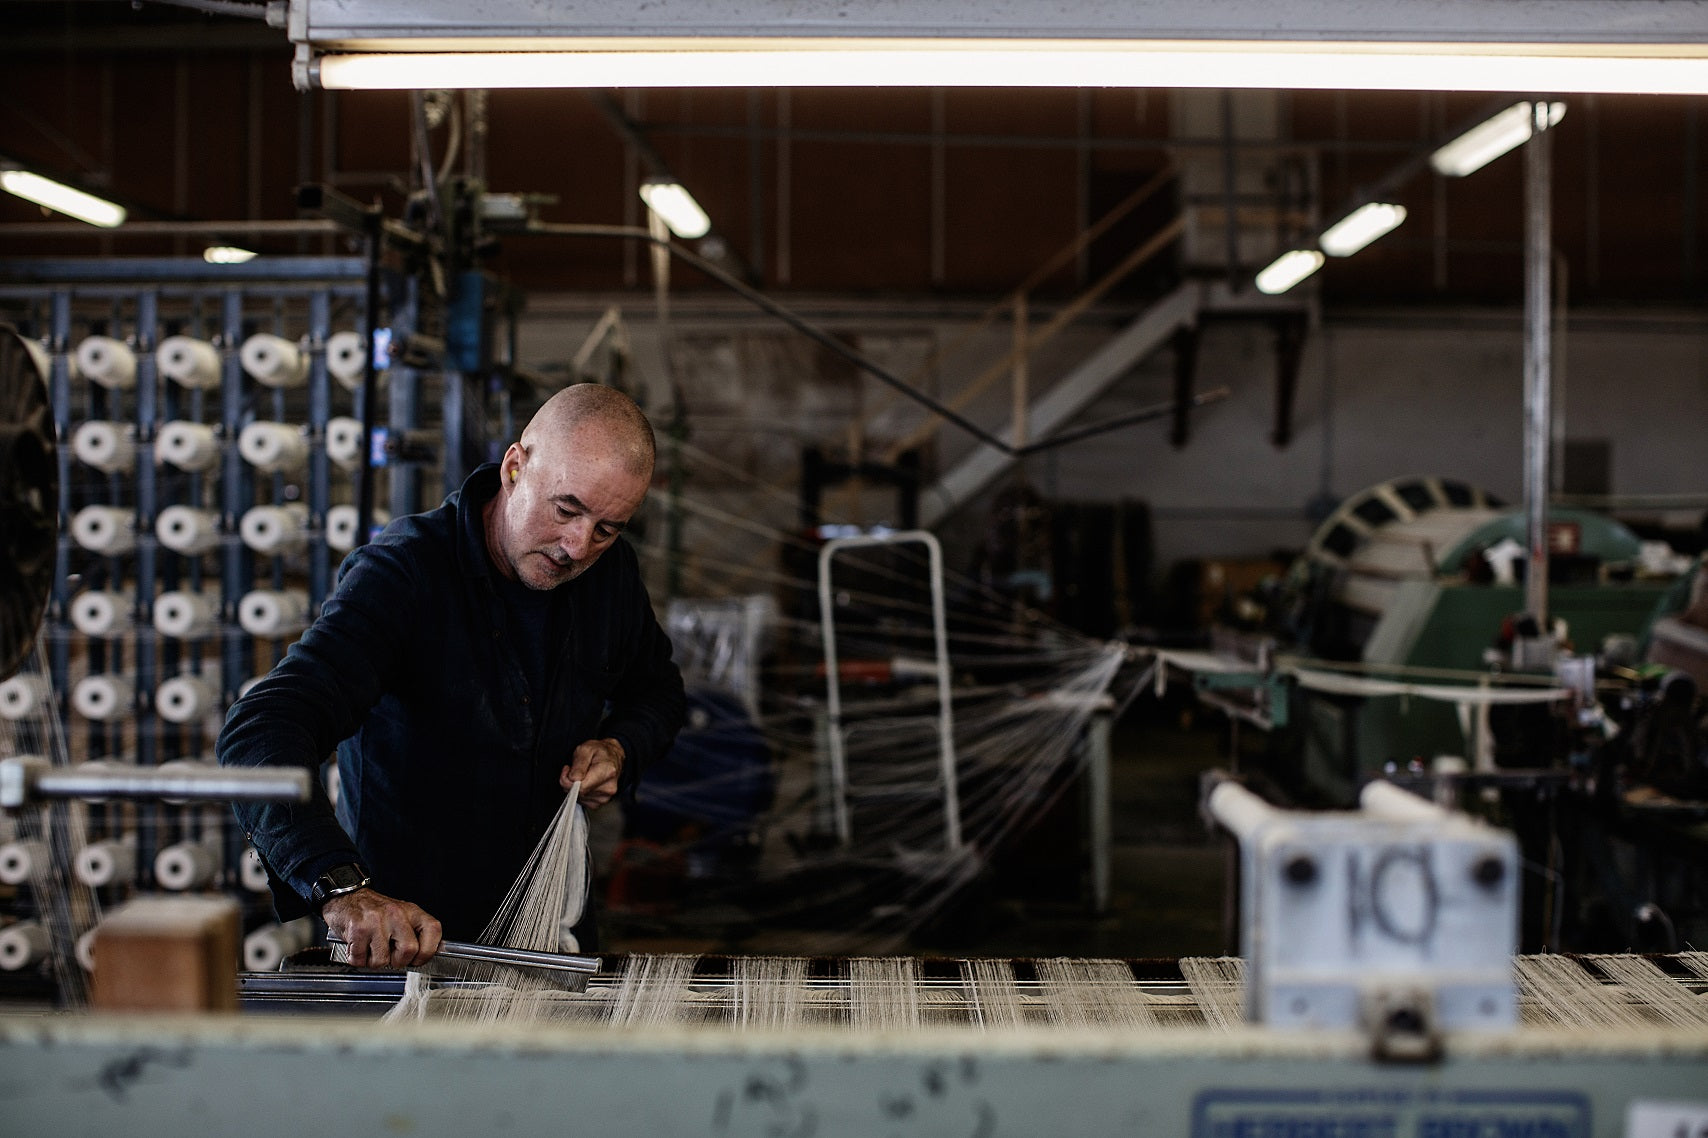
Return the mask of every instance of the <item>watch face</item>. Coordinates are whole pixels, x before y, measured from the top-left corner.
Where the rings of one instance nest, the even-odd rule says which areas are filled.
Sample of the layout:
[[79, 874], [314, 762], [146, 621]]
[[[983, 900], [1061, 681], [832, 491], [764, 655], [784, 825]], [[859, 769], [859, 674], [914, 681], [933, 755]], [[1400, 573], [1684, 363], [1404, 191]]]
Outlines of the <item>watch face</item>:
[[348, 885], [354, 885], [368, 875], [362, 872], [362, 866], [352, 865], [338, 865], [326, 871], [325, 876], [327, 889], [342, 889]]
[[319, 883], [323, 891], [330, 892], [359, 886], [364, 880], [366, 875], [359, 865], [347, 864], [334, 867], [320, 876]]

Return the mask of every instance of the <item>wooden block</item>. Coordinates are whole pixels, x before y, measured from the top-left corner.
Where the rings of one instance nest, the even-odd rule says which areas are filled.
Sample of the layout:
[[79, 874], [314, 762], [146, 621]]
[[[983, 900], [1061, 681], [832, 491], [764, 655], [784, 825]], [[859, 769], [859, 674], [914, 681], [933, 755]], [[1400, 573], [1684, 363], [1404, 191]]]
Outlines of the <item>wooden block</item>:
[[135, 1011], [235, 1011], [238, 1005], [236, 972], [241, 940], [240, 910], [234, 899], [214, 897], [142, 897], [131, 900], [108, 915], [96, 929], [92, 1002], [97, 1009]]

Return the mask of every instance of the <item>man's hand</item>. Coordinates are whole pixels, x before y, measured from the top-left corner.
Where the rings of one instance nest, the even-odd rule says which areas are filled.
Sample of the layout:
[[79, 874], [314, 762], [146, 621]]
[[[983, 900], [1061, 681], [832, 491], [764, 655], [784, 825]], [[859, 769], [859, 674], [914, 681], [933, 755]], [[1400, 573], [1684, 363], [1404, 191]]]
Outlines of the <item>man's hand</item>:
[[330, 934], [349, 945], [349, 963], [359, 966], [399, 968], [423, 964], [437, 953], [442, 937], [440, 922], [412, 903], [393, 899], [367, 887], [329, 899], [321, 912]]
[[576, 748], [570, 764], [562, 769], [559, 784], [567, 792], [577, 780], [582, 784], [578, 801], [591, 808], [600, 806], [615, 796], [625, 758], [623, 747], [614, 739], [607, 738], [586, 741]]

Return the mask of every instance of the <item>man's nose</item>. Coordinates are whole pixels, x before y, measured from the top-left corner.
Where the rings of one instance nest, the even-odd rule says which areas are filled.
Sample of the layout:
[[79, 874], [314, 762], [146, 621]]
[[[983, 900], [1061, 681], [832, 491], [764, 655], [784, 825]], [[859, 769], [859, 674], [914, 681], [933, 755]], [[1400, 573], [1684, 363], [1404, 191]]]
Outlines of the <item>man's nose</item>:
[[560, 546], [566, 557], [576, 560], [582, 560], [590, 550], [592, 531], [592, 524], [587, 518], [572, 520], [565, 528], [560, 537]]

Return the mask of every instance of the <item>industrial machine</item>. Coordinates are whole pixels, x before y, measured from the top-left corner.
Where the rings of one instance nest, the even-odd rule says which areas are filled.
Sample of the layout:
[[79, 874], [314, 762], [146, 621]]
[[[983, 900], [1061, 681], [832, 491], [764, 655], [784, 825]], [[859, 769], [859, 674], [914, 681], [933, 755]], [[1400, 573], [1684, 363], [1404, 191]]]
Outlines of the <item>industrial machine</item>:
[[[7, 1122], [25, 1132], [120, 1129], [132, 1135], [176, 1135], [211, 1124], [261, 1135], [301, 1133], [335, 1104], [342, 1125], [429, 1135], [589, 1126], [612, 1135], [1123, 1134], [1532, 1134], [1672, 1138], [1708, 1124], [1708, 957], [1510, 957], [1517, 888], [1511, 838], [1391, 788], [1372, 790], [1363, 818], [1278, 812], [1228, 780], [1213, 785], [1206, 808], [1242, 840], [1247, 956], [1173, 961], [644, 956], [609, 958], [583, 989], [542, 985], [521, 1021], [484, 1017], [490, 996], [465, 982], [308, 967], [241, 977], [245, 1014], [190, 1017], [0, 1016]], [[434, 987], [417, 1018], [376, 1023], [376, 1013], [423, 983]]]

